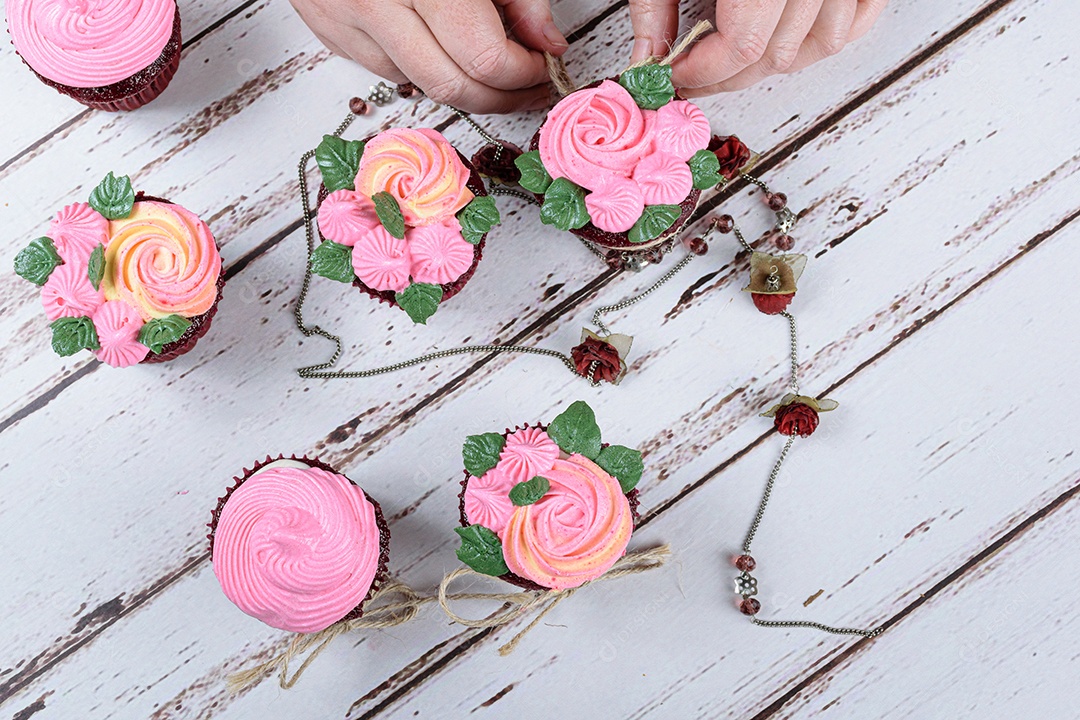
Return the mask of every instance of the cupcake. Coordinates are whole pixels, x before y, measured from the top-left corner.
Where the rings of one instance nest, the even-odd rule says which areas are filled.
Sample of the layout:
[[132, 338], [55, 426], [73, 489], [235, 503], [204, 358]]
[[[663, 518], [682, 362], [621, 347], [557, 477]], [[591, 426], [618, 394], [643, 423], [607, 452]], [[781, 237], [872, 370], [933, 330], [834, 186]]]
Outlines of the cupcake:
[[322, 175], [317, 220], [321, 241], [310, 257], [312, 273], [354, 285], [367, 295], [404, 310], [415, 323], [425, 324], [443, 302], [457, 294], [472, 277], [481, 258], [488, 231], [500, 221], [499, 213], [474, 167], [439, 132], [429, 129], [390, 129], [362, 141], [348, 141], [326, 135], [315, 153]]
[[209, 329], [224, 287], [221, 257], [209, 227], [195, 214], [168, 201], [134, 192], [128, 177], [117, 178], [111, 172], [90, 195], [89, 202], [70, 204], [57, 213], [46, 236], [37, 238], [15, 256], [15, 273], [41, 287], [41, 301], [52, 330], [52, 348], [60, 356], [69, 356], [87, 348], [104, 363], [117, 367], [171, 360], [189, 351]]
[[17, 52], [29, 68], [47, 85], [91, 108], [109, 111], [133, 110], [153, 100], [168, 86], [179, 64], [181, 49], [181, 26], [179, 10], [174, 0], [6, 0], [8, 31]]
[[458, 558], [476, 572], [496, 576], [522, 588], [560, 590], [576, 588], [605, 574], [625, 553], [637, 519], [637, 485], [643, 472], [642, 453], [628, 447], [604, 444], [592, 410], [585, 402], [577, 401], [548, 425], [526, 425], [511, 431], [470, 436], [463, 446], [465, 474], [459, 499], [461, 547], [457, 551]]
[[389, 531], [378, 503], [343, 475], [318, 460], [281, 456], [258, 463], [241, 475], [219, 500], [211, 518], [209, 538], [213, 570], [226, 596], [244, 612], [275, 628], [298, 633], [317, 633], [341, 621], [361, 617], [364, 605], [388, 577]]
[[664, 65], [644, 65], [570, 93], [556, 104], [532, 139], [529, 150], [514, 161], [521, 174], [520, 185], [541, 200], [541, 221], [579, 236], [602, 250], [613, 265], [622, 267], [630, 257], [657, 260], [696, 208], [701, 190], [720, 183], [717, 156], [708, 150], [711, 137], [709, 121], [697, 106], [678, 97], [671, 81], [671, 67]]

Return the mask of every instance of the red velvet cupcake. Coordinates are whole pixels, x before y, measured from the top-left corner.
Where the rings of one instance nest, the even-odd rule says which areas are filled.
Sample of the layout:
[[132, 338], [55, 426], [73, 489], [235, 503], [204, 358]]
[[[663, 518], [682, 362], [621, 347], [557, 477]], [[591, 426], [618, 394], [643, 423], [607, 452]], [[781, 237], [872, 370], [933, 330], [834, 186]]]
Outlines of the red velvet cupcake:
[[75, 203], [60, 210], [52, 221], [48, 235], [35, 239], [15, 257], [15, 273], [41, 287], [41, 301], [53, 332], [52, 347], [60, 356], [70, 356], [83, 349], [92, 350], [101, 362], [118, 367], [168, 361], [188, 352], [209, 329], [224, 285], [221, 257], [209, 227], [195, 214], [168, 201], [134, 192], [128, 177], [117, 178], [111, 172], [92, 192], [88, 203]]
[[47, 85], [91, 108], [109, 111], [133, 110], [153, 100], [168, 86], [179, 64], [181, 51], [181, 26], [179, 10], [174, 0], [79, 0], [75, 2], [48, 0], [6, 0], [6, 12], [9, 32], [16, 50], [28, 67]]
[[460, 560], [478, 573], [496, 576], [521, 588], [562, 590], [579, 586], [603, 575], [624, 555], [637, 520], [637, 486], [643, 471], [641, 452], [627, 447], [604, 444], [592, 410], [585, 402], [577, 401], [548, 425], [527, 425], [504, 432], [470, 436], [463, 446], [465, 474], [459, 499], [461, 546], [457, 553]]
[[361, 141], [347, 141], [327, 135], [315, 153], [322, 175], [317, 219], [321, 242], [310, 258], [312, 273], [351, 284], [372, 297], [403, 309], [415, 323], [425, 323], [444, 301], [456, 295], [472, 277], [481, 259], [487, 232], [500, 221], [499, 212], [474, 167], [439, 132], [429, 129], [391, 129]]
[[633, 267], [643, 260], [656, 261], [695, 210], [701, 191], [721, 181], [717, 156], [708, 150], [711, 134], [708, 119], [693, 103], [679, 99], [671, 82], [671, 67], [664, 65], [646, 65], [627, 70], [618, 77], [593, 84], [567, 95], [552, 109], [530, 143], [530, 150], [515, 161], [521, 175], [520, 186], [534, 193], [541, 202], [541, 221], [578, 235], [605, 253], [612, 265]]
[[378, 503], [348, 478], [316, 459], [279, 456], [276, 460], [269, 457], [238, 477], [213, 509], [208, 538], [214, 571], [226, 596], [244, 612], [276, 628], [299, 633], [317, 633], [339, 622], [362, 617], [364, 605], [388, 578], [390, 532]]

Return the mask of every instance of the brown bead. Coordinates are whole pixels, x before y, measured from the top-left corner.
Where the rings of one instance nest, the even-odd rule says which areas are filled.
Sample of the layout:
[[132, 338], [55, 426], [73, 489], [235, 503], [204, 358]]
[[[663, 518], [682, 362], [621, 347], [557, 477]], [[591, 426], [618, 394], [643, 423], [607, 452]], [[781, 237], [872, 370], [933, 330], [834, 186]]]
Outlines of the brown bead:
[[366, 101], [359, 97], [353, 97], [348, 104], [351, 112], [356, 115], [366, 115], [369, 111], [369, 107]]
[[692, 238], [684, 238], [683, 241], [684, 246], [692, 253], [699, 256], [704, 255], [708, 252], [708, 244], [702, 237], [694, 237]]
[[396, 86], [396, 91], [399, 96], [404, 99], [408, 99], [420, 93], [418, 86], [410, 82], [406, 83], [403, 83]]
[[734, 564], [739, 571], [748, 572], [753, 571], [756, 567], [756, 562], [754, 558], [746, 553], [735, 558]]
[[783, 209], [787, 204], [787, 196], [783, 193], [767, 193], [764, 198], [766, 203], [770, 209], [777, 212]]
[[761, 608], [760, 602], [753, 598], [746, 598], [740, 602], [739, 607], [740, 611], [744, 614], [750, 616], [757, 614]]
[[785, 234], [780, 234], [773, 240], [777, 248], [784, 251], [790, 251], [794, 246], [795, 242], [792, 236]]
[[650, 263], [659, 264], [663, 259], [663, 251], [658, 247], [656, 248], [652, 248], [645, 252], [645, 256]]
[[725, 214], [716, 219], [716, 228], [720, 233], [725, 234], [732, 232], [734, 225], [734, 220], [731, 215]]

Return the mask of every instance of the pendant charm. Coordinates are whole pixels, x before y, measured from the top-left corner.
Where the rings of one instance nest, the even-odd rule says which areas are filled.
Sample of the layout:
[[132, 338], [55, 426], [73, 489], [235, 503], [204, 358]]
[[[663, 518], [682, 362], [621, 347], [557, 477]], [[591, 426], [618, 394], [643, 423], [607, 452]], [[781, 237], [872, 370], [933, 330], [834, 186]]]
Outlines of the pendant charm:
[[757, 594], [758, 590], [757, 580], [747, 572], [744, 572], [735, 578], [736, 593], [740, 595], [744, 598], [748, 598]]

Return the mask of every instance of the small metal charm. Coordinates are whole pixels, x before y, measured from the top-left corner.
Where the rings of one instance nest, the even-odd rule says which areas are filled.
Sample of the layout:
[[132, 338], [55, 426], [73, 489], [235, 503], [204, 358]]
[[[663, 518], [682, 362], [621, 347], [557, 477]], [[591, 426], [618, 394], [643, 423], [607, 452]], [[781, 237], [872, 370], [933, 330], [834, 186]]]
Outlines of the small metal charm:
[[781, 280], [778, 269], [775, 265], [770, 268], [771, 272], [766, 279], [766, 287], [768, 291], [775, 292], [779, 291], [781, 287]]
[[746, 598], [756, 595], [758, 591], [757, 579], [745, 572], [735, 578], [736, 593]]
[[786, 206], [776, 212], [777, 218], [776, 228], [781, 234], [786, 235], [790, 234], [797, 224], [798, 218], [796, 214]]
[[367, 100], [380, 107], [385, 106], [393, 102], [395, 95], [395, 90], [389, 86], [384, 82], [379, 82], [378, 84], [370, 87]]
[[639, 272], [650, 264], [649, 260], [640, 253], [634, 253], [632, 254], [626, 254], [623, 266], [624, 269], [635, 272]]

